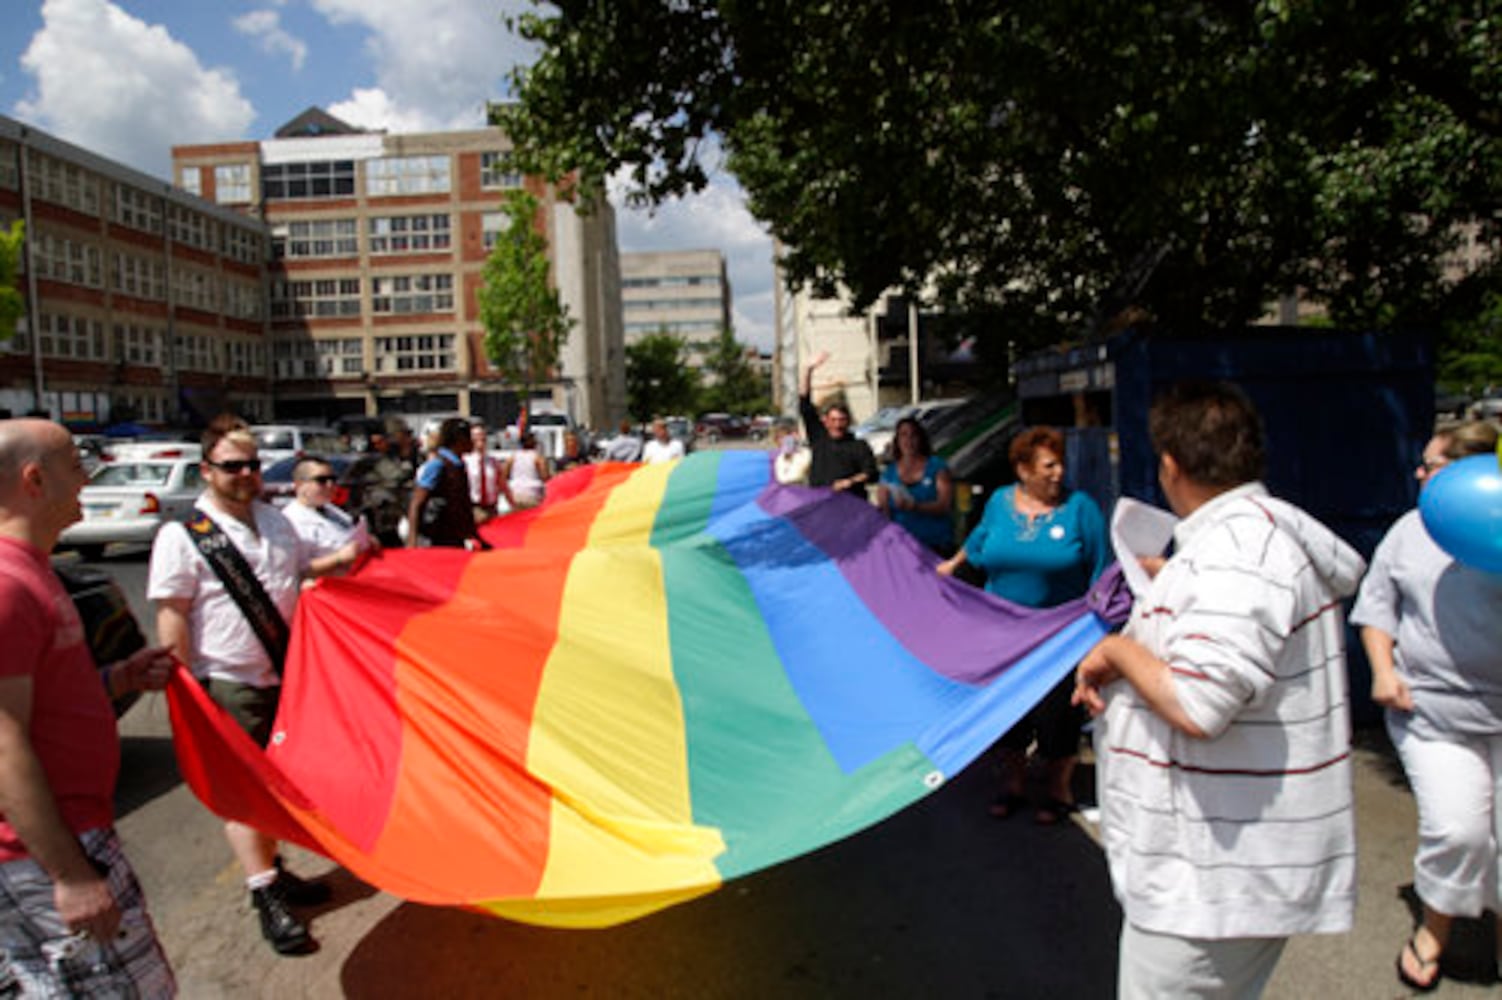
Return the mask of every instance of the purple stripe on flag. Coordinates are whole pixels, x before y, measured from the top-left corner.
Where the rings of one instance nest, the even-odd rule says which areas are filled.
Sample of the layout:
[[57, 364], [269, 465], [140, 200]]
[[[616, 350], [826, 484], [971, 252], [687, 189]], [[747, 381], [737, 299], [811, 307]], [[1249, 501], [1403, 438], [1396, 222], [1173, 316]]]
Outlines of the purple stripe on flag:
[[1094, 609], [1109, 621], [1122, 621], [1131, 603], [1115, 566], [1100, 579], [1086, 597], [1049, 609], [1023, 608], [959, 581], [946, 580], [936, 589], [931, 581], [938, 559], [907, 532], [890, 522], [870, 504], [849, 496], [830, 497], [825, 490], [772, 486], [763, 492], [757, 502], [765, 512], [793, 524], [807, 541], [836, 563], [845, 580], [866, 606], [914, 656], [952, 680], [972, 684], [988, 682], [1082, 614]]

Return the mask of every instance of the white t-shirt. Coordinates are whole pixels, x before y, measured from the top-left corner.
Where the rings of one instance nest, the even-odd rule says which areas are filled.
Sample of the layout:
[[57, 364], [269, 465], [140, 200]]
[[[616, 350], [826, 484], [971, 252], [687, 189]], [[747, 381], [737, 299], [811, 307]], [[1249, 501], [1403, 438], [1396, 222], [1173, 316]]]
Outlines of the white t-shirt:
[[363, 549], [368, 546], [369, 538], [363, 520], [358, 520], [333, 504], [325, 505], [321, 510], [295, 500], [282, 509], [283, 514], [309, 549], [309, 559], [317, 559], [337, 551], [353, 540]]
[[500, 496], [501, 463], [490, 455], [471, 451], [462, 456], [467, 473], [472, 504], [495, 507]]
[[[193, 602], [189, 612], [191, 669], [196, 677], [215, 677], [257, 687], [268, 687], [280, 684], [268, 653], [206, 559], [193, 547], [184, 524], [175, 521], [160, 528], [153, 546], [148, 577], [148, 599], [188, 598]], [[285, 515], [259, 500], [251, 504], [256, 531], [218, 509], [206, 493], [194, 505], [206, 512], [236, 546], [289, 626], [293, 618], [302, 576], [313, 556]]]
[[684, 458], [684, 449], [681, 441], [673, 438], [664, 443], [654, 438], [647, 441], [643, 447], [642, 460], [649, 465]]

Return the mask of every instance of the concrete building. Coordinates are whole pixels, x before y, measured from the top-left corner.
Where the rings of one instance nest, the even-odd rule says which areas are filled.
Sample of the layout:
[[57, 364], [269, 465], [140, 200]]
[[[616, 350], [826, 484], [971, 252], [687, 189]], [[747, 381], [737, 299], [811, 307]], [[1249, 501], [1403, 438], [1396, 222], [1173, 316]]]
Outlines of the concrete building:
[[81, 428], [129, 419], [152, 423], [194, 423], [229, 407], [252, 418], [269, 418], [272, 411], [265, 284], [268, 231], [264, 223], [173, 188], [166, 183], [0, 115], [0, 227], [22, 218], [27, 223], [21, 280], [28, 315], [8, 342], [0, 343], [0, 409], [16, 415], [37, 411]]
[[273, 255], [268, 274], [271, 371], [278, 419], [330, 419], [342, 415], [457, 413], [481, 416], [493, 425], [513, 420], [520, 404], [516, 392], [486, 360], [477, 299], [485, 259], [506, 222], [499, 205], [506, 191], [523, 187], [543, 204], [537, 222], [551, 249], [552, 278], [574, 322], [554, 380], [535, 391], [533, 405], [568, 414], [582, 425], [606, 426], [625, 412], [624, 353], [613, 211], [607, 204], [582, 217], [539, 178], [521, 176], [509, 164], [509, 141], [497, 128], [397, 135], [359, 130], [313, 107], [280, 129], [272, 140], [174, 146], [172, 175], [180, 188], [267, 223]]
[[622, 252], [621, 256], [621, 293], [625, 340], [628, 345], [650, 334], [664, 330], [685, 340], [690, 366], [702, 369], [710, 349], [722, 330], [731, 329], [731, 292], [723, 254], [717, 250]]

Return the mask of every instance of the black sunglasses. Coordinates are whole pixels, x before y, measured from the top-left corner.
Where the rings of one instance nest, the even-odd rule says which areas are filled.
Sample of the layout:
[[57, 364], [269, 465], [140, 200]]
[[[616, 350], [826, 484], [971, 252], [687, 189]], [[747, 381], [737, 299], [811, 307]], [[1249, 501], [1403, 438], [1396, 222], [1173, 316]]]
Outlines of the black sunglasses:
[[233, 460], [221, 461], [205, 460], [205, 463], [219, 470], [232, 475], [248, 472], [255, 473], [261, 470], [262, 464], [260, 459], [250, 459], [246, 460]]
[[313, 482], [322, 485], [331, 485], [337, 481], [336, 475], [319, 475], [315, 476], [306, 477], [303, 481]]

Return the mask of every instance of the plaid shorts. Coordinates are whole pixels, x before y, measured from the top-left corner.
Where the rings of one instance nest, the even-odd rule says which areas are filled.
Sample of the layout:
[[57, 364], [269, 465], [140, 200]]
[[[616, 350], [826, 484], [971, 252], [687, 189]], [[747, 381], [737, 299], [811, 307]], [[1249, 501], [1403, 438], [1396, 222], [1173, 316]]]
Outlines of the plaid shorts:
[[0, 996], [59, 998], [82, 996], [116, 998], [162, 998], [176, 995], [175, 981], [145, 908], [142, 890], [125, 856], [117, 834], [111, 828], [88, 831], [79, 838], [87, 855], [101, 866], [107, 866], [109, 887], [123, 916], [117, 938], [105, 943], [69, 933], [55, 909], [52, 881], [38, 863], [28, 858], [0, 864], [0, 946], [8, 955], [8, 969], [0, 972]]

